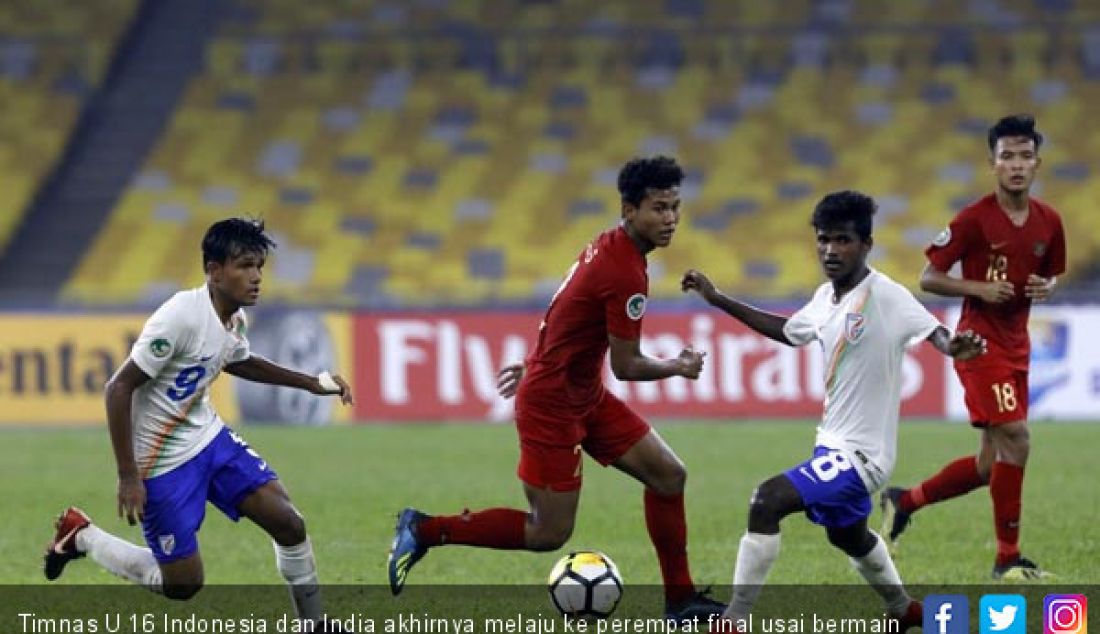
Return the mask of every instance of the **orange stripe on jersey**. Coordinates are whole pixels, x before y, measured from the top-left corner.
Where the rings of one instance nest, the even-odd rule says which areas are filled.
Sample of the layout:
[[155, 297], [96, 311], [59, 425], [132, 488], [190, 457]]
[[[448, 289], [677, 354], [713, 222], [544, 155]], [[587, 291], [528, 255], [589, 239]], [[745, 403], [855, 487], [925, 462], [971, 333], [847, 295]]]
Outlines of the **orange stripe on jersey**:
[[190, 412], [201, 399], [205, 393], [205, 388], [195, 394], [186, 404], [182, 412], [172, 417], [169, 424], [158, 436], [155, 442], [151, 453], [141, 471], [141, 475], [142, 479], [147, 478], [158, 462], [161, 456], [161, 453], [167, 440], [174, 432], [187, 418]]
[[847, 339], [842, 336], [838, 341], [834, 349], [831, 363], [827, 375], [825, 383], [827, 393], [831, 391], [836, 375], [836, 371], [839, 361], [845, 350], [847, 345]]
[[[825, 382], [827, 393], [831, 392], [839, 364], [846, 350], [848, 344], [848, 340], [846, 334], [843, 330], [847, 326], [845, 325], [834, 349], [832, 358]], [[856, 305], [853, 312], [858, 313], [862, 313], [865, 305], [871, 293], [869, 289], [857, 306]]]

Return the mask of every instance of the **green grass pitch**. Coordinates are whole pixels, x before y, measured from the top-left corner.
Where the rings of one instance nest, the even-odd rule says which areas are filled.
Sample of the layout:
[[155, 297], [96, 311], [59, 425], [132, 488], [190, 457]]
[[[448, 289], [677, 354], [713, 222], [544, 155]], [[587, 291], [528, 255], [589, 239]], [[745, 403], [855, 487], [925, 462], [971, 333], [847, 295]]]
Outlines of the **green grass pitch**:
[[[385, 560], [396, 512], [408, 504], [434, 514], [497, 506], [526, 507], [515, 473], [517, 441], [511, 426], [455, 424], [316, 428], [245, 427], [242, 435], [276, 468], [308, 523], [324, 584], [385, 584]], [[71, 503], [81, 506], [104, 528], [141, 544], [140, 530], [115, 517], [114, 463], [105, 429], [0, 430], [0, 482], [4, 482], [4, 525], [0, 533], [0, 584], [43, 584], [40, 556], [56, 513]], [[689, 551], [695, 579], [702, 584], [729, 585], [739, 537], [744, 530], [748, 497], [756, 483], [808, 457], [815, 437], [812, 422], [756, 421], [727, 424], [696, 422], [664, 423], [657, 428], [688, 465]], [[1032, 453], [1025, 483], [1022, 547], [1025, 554], [1059, 575], [1059, 582], [1087, 585], [1100, 584], [1097, 476], [1094, 454], [1100, 443], [1100, 425], [1039, 422], [1032, 423]], [[988, 489], [922, 511], [905, 537], [896, 563], [908, 584], [986, 584], [995, 549]], [[588, 462], [577, 527], [567, 548], [603, 549], [619, 564], [627, 584], [658, 584], [661, 578], [643, 522], [641, 486], [624, 475]], [[411, 574], [409, 584], [540, 584], [560, 553], [533, 554], [454, 547], [434, 550]], [[268, 538], [252, 524], [234, 525], [211, 506], [199, 537], [209, 584], [280, 584]], [[844, 556], [826, 543], [822, 530], [798, 515], [784, 521], [782, 549], [769, 583], [861, 584]], [[936, 471], [949, 460], [976, 449], [978, 433], [961, 424], [902, 421], [894, 482], [912, 483]], [[87, 560], [72, 563], [59, 584], [121, 583]], [[881, 516], [876, 509], [871, 526], [877, 530]]]

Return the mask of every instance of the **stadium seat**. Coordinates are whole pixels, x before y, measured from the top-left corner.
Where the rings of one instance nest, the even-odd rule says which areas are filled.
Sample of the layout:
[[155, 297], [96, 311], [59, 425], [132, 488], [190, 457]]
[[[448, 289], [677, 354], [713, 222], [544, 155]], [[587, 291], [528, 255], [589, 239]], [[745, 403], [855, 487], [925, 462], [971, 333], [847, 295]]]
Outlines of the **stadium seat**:
[[65, 0], [44, 3], [31, 0], [9, 0], [0, 7], [0, 100], [4, 109], [0, 123], [0, 249], [4, 248], [36, 192], [48, 176], [61, 155], [84, 101], [101, 79], [115, 44], [135, 9], [137, 0], [123, 0], [107, 3], [90, 3]]
[[[923, 263], [922, 246], [965, 204], [990, 189], [983, 133], [993, 117], [1012, 111], [1034, 111], [1049, 139], [1038, 191], [1064, 211], [1074, 266], [1100, 255], [1100, 231], [1088, 209], [1100, 186], [1087, 158], [1100, 152], [1100, 135], [1091, 131], [1088, 104], [1100, 101], [1100, 89], [1082, 77], [1100, 77], [1100, 38], [1074, 21], [1098, 17], [1089, 3], [1067, 2], [1051, 11], [1059, 22], [1039, 29], [1028, 26], [1046, 15], [1039, 2], [798, 2], [783, 3], [643, 0], [628, 11], [622, 3], [495, 1], [395, 3], [377, 1], [304, 3], [288, 0], [237, 0], [208, 44], [205, 69], [194, 78], [161, 142], [120, 200], [65, 290], [68, 297], [91, 303], [125, 303], [198, 281], [193, 261], [141, 253], [133, 236], [167, 231], [193, 242], [209, 222], [232, 212], [263, 215], [284, 240], [274, 257], [293, 263], [271, 269], [269, 292], [279, 300], [414, 306], [432, 302], [542, 301], [558, 287], [562, 273], [592, 235], [618, 222], [617, 169], [633, 155], [657, 152], [677, 154], [690, 174], [683, 187], [685, 219], [671, 248], [653, 254], [652, 293], [659, 297], [679, 297], [679, 270], [699, 265], [731, 292], [767, 298], [806, 296], [819, 282], [807, 223], [813, 203], [828, 190], [861, 188], [882, 202], [874, 264], [913, 287]], [[0, 55], [0, 70], [44, 63], [18, 47]], [[132, 267], [128, 277], [110, 274], [119, 256]], [[821, 26], [850, 24], [842, 37]], [[430, 43], [416, 38], [417, 29], [436, 32]], [[15, 111], [40, 112], [31, 102]]]

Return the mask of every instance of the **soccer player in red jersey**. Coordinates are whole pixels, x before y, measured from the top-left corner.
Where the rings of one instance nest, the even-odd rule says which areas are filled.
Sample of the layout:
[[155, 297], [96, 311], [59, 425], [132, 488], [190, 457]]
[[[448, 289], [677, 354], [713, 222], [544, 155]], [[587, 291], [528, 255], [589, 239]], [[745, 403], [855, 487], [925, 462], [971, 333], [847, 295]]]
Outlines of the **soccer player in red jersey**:
[[447, 516], [429, 516], [410, 508], [400, 512], [388, 565], [391, 590], [398, 595], [412, 566], [432, 547], [456, 544], [498, 549], [553, 551], [565, 544], [573, 530], [582, 480], [582, 452], [639, 480], [644, 486], [645, 521], [659, 560], [665, 587], [667, 618], [682, 619], [721, 613], [725, 606], [696, 591], [688, 567], [684, 503], [685, 467], [677, 455], [646, 422], [606, 389], [601, 379], [604, 360], [610, 349], [611, 369], [619, 380], [650, 381], [676, 376], [697, 379], [703, 364], [703, 353], [688, 348], [672, 359], [652, 359], [641, 352], [639, 341], [647, 300], [646, 253], [669, 245], [680, 219], [682, 169], [674, 159], [660, 156], [629, 161], [618, 176], [622, 218], [620, 226], [600, 234], [580, 252], [551, 301], [539, 329], [537, 346], [524, 363], [507, 367], [500, 372], [499, 389], [504, 397], [516, 396], [515, 415], [520, 447], [518, 474], [530, 506], [528, 511], [498, 508]]
[[[1021, 556], [1018, 544], [1023, 475], [1029, 452], [1029, 434], [1027, 429], [1029, 344], [1027, 324], [1031, 303], [1048, 299], [1065, 267], [1065, 239], [1061, 220], [1055, 209], [1028, 194], [1040, 163], [1039, 148], [1043, 139], [1030, 115], [1005, 116], [988, 131], [990, 163], [997, 182], [995, 191], [963, 209], [925, 251], [929, 260], [920, 281], [923, 290], [941, 295], [964, 298], [959, 330], [971, 329], [988, 341], [988, 354], [972, 360], [955, 362], [972, 425], [982, 430], [978, 452], [953, 461], [939, 472], [912, 489], [890, 488], [883, 494], [884, 526], [893, 545], [908, 525], [911, 515], [922, 507], [958, 496], [987, 484], [990, 488], [998, 549], [992, 574], [995, 579], [1029, 579], [1046, 574], [1033, 562]], [[961, 260], [962, 277], [948, 275], [950, 267]]]

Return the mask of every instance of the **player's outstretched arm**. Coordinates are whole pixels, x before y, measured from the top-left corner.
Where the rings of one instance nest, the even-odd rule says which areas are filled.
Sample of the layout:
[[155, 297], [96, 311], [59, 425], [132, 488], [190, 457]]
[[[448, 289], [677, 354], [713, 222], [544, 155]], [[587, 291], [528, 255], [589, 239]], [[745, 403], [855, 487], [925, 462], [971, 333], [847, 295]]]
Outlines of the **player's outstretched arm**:
[[684, 274], [681, 284], [683, 293], [694, 290], [711, 305], [722, 310], [764, 336], [787, 345], [793, 345], [784, 332], [784, 327], [788, 320], [783, 316], [761, 310], [727, 296], [715, 288], [713, 284], [702, 272], [692, 269]]
[[975, 280], [969, 280], [951, 276], [927, 263], [922, 273], [920, 280], [920, 286], [922, 290], [938, 295], [948, 297], [964, 297], [969, 296], [981, 299], [988, 303], [1001, 303], [1012, 299], [1015, 293], [1012, 282], [1004, 280], [986, 282]]
[[132, 359], [128, 358], [126, 362], [105, 385], [105, 393], [108, 427], [116, 462], [118, 477], [118, 487], [117, 500], [119, 517], [125, 516], [130, 525], [135, 525], [137, 521], [142, 520], [146, 496], [145, 489], [134, 455], [132, 436], [132, 399], [134, 391], [151, 379]]
[[940, 326], [926, 339], [941, 353], [959, 360], [969, 360], [985, 353], [987, 344], [984, 338], [970, 330], [960, 332], [952, 336], [945, 327]]
[[354, 403], [350, 385], [340, 376], [324, 372], [317, 376], [308, 375], [274, 363], [260, 356], [252, 354], [248, 359], [225, 366], [225, 372], [249, 381], [301, 389], [317, 395], [339, 395], [343, 404], [348, 405]]
[[621, 381], [646, 381], [657, 380], [674, 376], [681, 376], [691, 379], [697, 379], [702, 369], [705, 352], [686, 348], [675, 359], [660, 359], [649, 357], [641, 352], [639, 340], [625, 340], [608, 334], [612, 373]]

